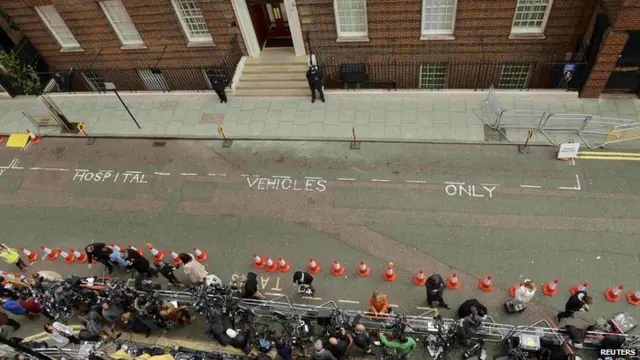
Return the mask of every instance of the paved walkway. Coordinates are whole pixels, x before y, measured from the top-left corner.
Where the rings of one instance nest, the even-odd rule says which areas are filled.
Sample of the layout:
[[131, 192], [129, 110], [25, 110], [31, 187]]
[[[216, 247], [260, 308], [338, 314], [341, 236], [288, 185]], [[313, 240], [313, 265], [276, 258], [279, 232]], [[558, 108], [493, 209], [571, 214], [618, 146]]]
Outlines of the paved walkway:
[[[563, 114], [585, 113], [603, 117], [628, 119], [634, 122], [640, 121], [640, 100], [612, 99], [588, 100], [578, 99], [575, 93], [506, 92], [496, 94], [502, 109], [518, 110], [504, 121], [523, 124], [522, 129], [506, 129], [507, 140], [496, 131], [488, 128], [474, 112], [487, 97], [487, 92], [445, 93], [434, 92], [421, 94], [397, 92], [379, 94], [360, 92], [328, 92], [326, 103], [317, 102], [312, 105], [309, 99], [295, 98], [231, 98], [228, 104], [220, 104], [213, 93], [120, 94], [141, 126], [137, 127], [114, 94], [90, 94], [84, 95], [54, 94], [49, 96], [72, 122], [85, 122], [88, 134], [93, 136], [148, 137], [218, 138], [217, 124], [224, 124], [225, 133], [229, 138], [256, 139], [345, 140], [351, 138], [353, 127], [359, 140], [370, 141], [416, 141], [470, 143], [522, 143], [527, 138], [527, 127], [533, 127], [540, 117], [527, 115], [530, 110]], [[0, 134], [21, 131], [34, 126], [21, 113], [25, 108], [45, 108], [38, 98], [31, 97], [19, 97], [14, 99], [0, 100]], [[531, 144], [551, 144], [540, 134], [534, 134]], [[59, 134], [55, 129], [40, 128], [40, 134]], [[640, 146], [640, 140], [620, 144], [625, 147]], [[555, 140], [560, 141], [571, 133], [557, 133]], [[592, 141], [596, 143], [604, 139], [604, 135], [597, 135]], [[571, 125], [568, 121], [560, 120], [556, 125]], [[491, 117], [486, 107], [482, 113], [485, 118]]]

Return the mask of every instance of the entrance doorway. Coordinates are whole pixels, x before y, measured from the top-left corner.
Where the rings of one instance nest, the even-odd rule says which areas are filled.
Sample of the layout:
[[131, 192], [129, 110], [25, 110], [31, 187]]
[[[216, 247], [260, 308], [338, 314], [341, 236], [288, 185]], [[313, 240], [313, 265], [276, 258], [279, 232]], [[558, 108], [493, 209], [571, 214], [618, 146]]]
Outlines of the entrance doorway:
[[284, 0], [247, 0], [247, 4], [260, 49], [269, 48], [281, 48], [285, 47], [294, 48], [287, 12], [285, 7]]

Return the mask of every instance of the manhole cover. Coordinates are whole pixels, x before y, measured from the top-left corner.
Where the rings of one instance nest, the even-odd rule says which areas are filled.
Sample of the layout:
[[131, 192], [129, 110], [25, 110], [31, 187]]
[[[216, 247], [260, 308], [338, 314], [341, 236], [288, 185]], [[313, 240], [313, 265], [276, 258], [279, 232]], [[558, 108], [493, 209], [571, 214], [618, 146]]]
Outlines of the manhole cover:
[[152, 147], [164, 147], [166, 144], [166, 142], [159, 142], [155, 141], [157, 142], [153, 142]]

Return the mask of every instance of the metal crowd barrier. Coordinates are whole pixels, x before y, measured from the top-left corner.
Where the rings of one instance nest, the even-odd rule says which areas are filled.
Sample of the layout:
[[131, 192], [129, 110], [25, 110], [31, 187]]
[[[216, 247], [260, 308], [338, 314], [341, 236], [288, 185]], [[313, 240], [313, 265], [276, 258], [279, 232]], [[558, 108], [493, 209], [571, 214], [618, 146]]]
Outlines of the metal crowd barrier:
[[[540, 320], [531, 325], [517, 326], [497, 323], [488, 315], [487, 319], [477, 333], [489, 342], [501, 342], [510, 337], [522, 334], [535, 335], [554, 339], [559, 345], [567, 343], [568, 335], [561, 329], [555, 328], [546, 320]], [[272, 317], [275, 310], [286, 315], [329, 316], [332, 309], [339, 309], [334, 300], [318, 305], [292, 303], [288, 296], [283, 295], [270, 300], [241, 299], [241, 304], [251, 309], [258, 317]], [[437, 332], [434, 319], [435, 310], [428, 310], [418, 315], [404, 315], [409, 326], [412, 328], [407, 330], [416, 335], [425, 335]], [[390, 314], [382, 316], [363, 311], [340, 309], [352, 318], [358, 315], [362, 316], [361, 322], [368, 328], [382, 330], [387, 329], [397, 318], [398, 314]], [[582, 348], [597, 348], [604, 336], [609, 335], [624, 337], [627, 345], [640, 345], [640, 335], [635, 335], [589, 331]], [[159, 292], [161, 297], [169, 302], [175, 300], [184, 305], [192, 304], [194, 299], [189, 293], [163, 290]], [[452, 319], [444, 319], [446, 325], [460, 320]]]

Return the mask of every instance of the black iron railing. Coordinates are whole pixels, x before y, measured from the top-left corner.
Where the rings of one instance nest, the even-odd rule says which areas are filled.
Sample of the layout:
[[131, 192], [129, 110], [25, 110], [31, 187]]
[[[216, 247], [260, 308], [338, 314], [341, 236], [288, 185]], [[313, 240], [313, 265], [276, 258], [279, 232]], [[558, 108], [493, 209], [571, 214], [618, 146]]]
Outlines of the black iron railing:
[[[492, 85], [497, 88], [522, 90], [537, 89], [565, 89], [569, 91], [579, 91], [581, 86], [585, 71], [585, 63], [552, 63], [523, 61], [501, 62], [417, 62], [374, 62], [353, 64], [323, 60], [320, 63], [325, 76], [327, 88], [370, 88], [427, 89], [431, 90], [452, 89], [469, 89], [480, 90], [487, 89]], [[359, 69], [357, 76], [349, 69]]]
[[194, 66], [163, 66], [144, 68], [110, 68], [74, 69], [42, 74], [44, 88], [43, 93], [56, 92], [106, 92], [105, 83], [113, 83], [119, 91], [161, 91], [165, 92], [176, 91], [205, 91], [212, 90], [211, 80], [215, 77], [223, 77], [230, 87], [238, 63], [243, 55], [236, 36], [234, 36], [224, 57], [220, 62], [208, 65]]

